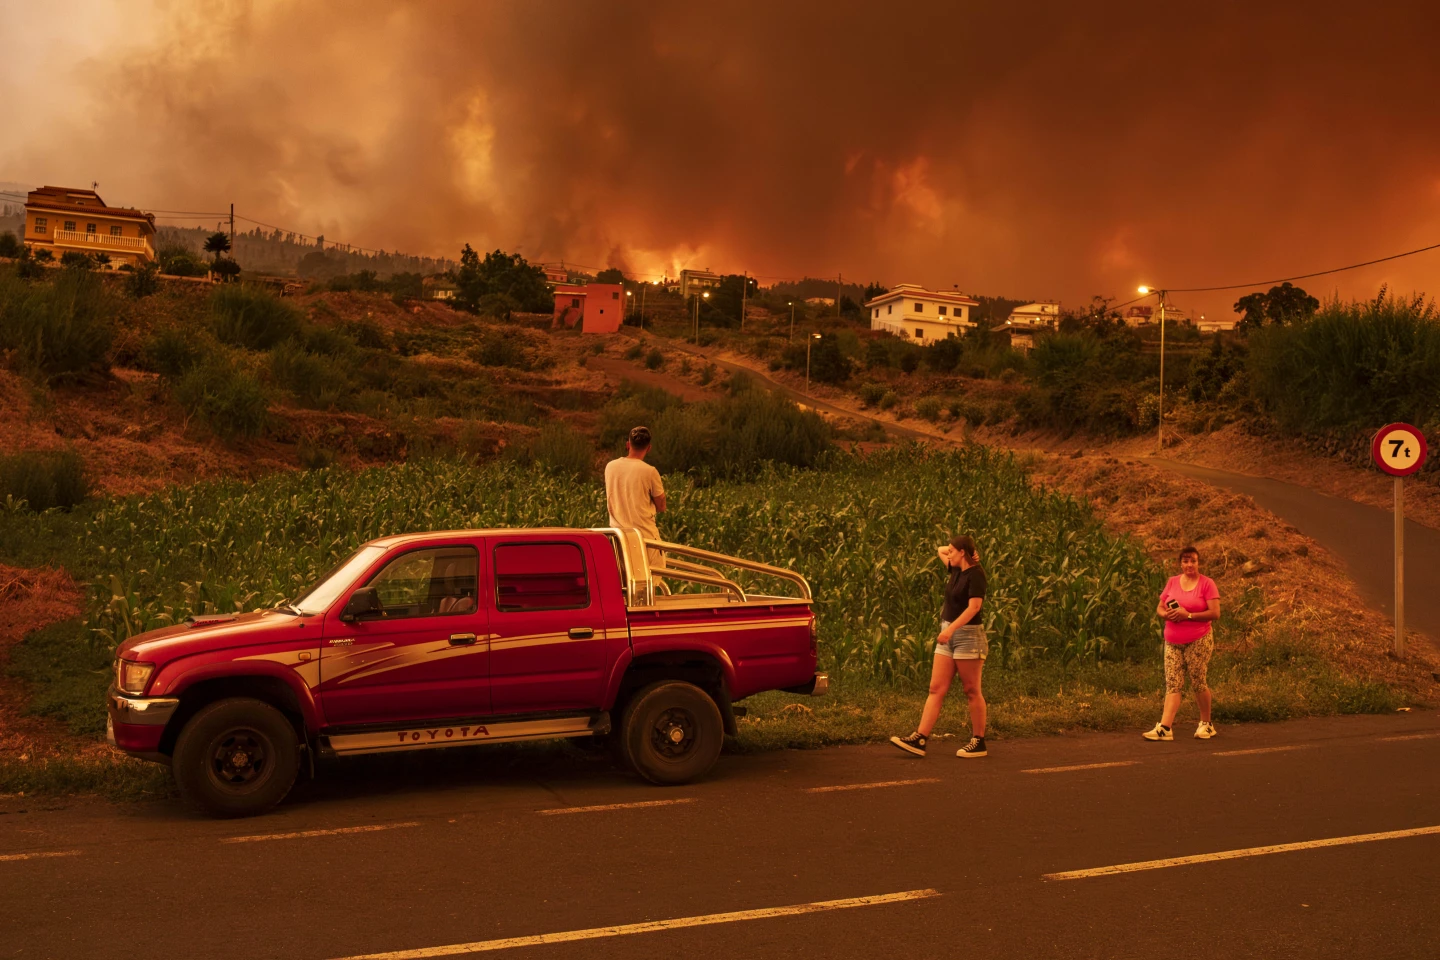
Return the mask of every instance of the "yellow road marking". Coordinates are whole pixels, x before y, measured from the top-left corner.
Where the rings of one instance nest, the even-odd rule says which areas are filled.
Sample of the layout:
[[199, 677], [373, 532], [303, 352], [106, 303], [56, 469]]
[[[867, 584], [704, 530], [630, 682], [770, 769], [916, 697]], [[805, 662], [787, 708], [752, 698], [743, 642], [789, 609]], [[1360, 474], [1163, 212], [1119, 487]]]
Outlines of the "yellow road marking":
[[1383, 742], [1401, 741], [1440, 738], [1440, 732], [1429, 732], [1427, 733], [1420, 733], [1385, 737], [1379, 738]]
[[1409, 837], [1440, 834], [1440, 826], [1426, 827], [1256, 847], [1108, 866], [1043, 875], [1043, 880], [1065, 880], [1086, 878], [1180, 866], [1213, 861], [1234, 859]]
[[731, 912], [518, 937], [354, 956], [342, 960], [415, 960], [509, 949], [520, 947], [621, 936], [743, 921], [773, 918], [932, 898], [940, 895], [936, 889], [923, 889], [873, 896], [815, 902], [795, 905]]
[[537, 810], [536, 813], [542, 815], [558, 815], [640, 808], [693, 803], [697, 798], [679, 798], [660, 800], [561, 808]]
[[1214, 756], [1242, 756], [1283, 752], [1311, 748], [1310, 744], [1302, 744], [1298, 745], [1292, 745], [1224, 751], [1217, 751]]
[[1020, 772], [1030, 774], [1044, 774], [1129, 766], [1138, 764], [1139, 761], [1126, 761], [1104, 762], [1087, 764], [1025, 769]]
[[28, 853], [0, 855], [0, 862], [19, 861], [33, 859], [65, 857], [80, 855], [81, 851], [76, 850], [68, 851], [48, 851]]
[[419, 822], [397, 822], [399, 823], [368, 825], [328, 829], [320, 829], [263, 835], [255, 835], [221, 838], [221, 843], [241, 843], [300, 838], [375, 832], [394, 829], [419, 826]]
[[804, 791], [810, 793], [821, 793], [880, 788], [908, 785], [940, 782], [939, 778], [922, 778], [913, 779], [840, 785], [809, 788]]

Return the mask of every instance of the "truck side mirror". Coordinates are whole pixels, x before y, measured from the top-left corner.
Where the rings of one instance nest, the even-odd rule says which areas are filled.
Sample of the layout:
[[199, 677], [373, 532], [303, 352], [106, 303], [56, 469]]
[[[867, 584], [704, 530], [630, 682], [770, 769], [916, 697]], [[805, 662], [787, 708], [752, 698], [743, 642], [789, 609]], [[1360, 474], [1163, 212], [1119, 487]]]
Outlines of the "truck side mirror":
[[362, 587], [353, 592], [339, 618], [344, 622], [352, 622], [358, 620], [377, 618], [382, 615], [382, 605], [374, 587]]

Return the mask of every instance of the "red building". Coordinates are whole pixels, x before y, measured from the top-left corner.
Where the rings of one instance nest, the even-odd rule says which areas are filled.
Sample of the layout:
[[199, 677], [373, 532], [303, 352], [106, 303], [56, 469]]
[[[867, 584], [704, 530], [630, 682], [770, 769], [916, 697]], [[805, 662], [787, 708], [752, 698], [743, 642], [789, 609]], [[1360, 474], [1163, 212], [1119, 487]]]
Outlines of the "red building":
[[557, 285], [554, 292], [555, 303], [553, 327], [571, 327], [579, 323], [583, 333], [615, 333], [621, 325], [625, 307], [625, 296], [623, 286], [619, 284], [602, 284], [593, 283], [585, 285], [565, 284]]

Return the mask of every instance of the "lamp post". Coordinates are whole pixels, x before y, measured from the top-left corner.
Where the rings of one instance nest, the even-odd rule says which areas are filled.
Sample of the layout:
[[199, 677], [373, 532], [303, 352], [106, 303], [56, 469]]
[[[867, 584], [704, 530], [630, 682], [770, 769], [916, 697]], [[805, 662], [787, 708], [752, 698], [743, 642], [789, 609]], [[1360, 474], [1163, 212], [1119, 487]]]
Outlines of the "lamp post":
[[695, 298], [694, 331], [695, 344], [699, 347], [699, 316], [701, 299], [708, 299], [710, 295], [707, 290]]
[[787, 336], [787, 343], [793, 341], [793, 331], [795, 311], [795, 306], [793, 300], [788, 303], [790, 307], [791, 316], [790, 317], [790, 325], [789, 332]]
[[811, 347], [813, 342], [821, 339], [822, 335], [816, 331], [807, 338], [806, 363], [806, 383], [805, 392], [808, 397], [810, 393], [810, 367]]
[[627, 313], [633, 315], [634, 309], [633, 291], [625, 290], [626, 299]]
[[1153, 292], [1158, 295], [1159, 305], [1160, 339], [1159, 380], [1159, 389], [1157, 405], [1157, 455], [1163, 454], [1163, 399], [1164, 377], [1165, 317], [1165, 301], [1166, 291], [1162, 289], [1157, 290], [1142, 284], [1137, 291], [1144, 297]]

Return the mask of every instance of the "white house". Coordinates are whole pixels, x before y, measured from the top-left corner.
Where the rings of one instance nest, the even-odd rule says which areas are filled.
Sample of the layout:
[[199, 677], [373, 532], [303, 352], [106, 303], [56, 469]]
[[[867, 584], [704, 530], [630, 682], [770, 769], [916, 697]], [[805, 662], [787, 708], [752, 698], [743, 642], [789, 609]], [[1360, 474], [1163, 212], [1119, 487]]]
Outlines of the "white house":
[[692, 295], [698, 295], [707, 290], [719, 288], [722, 279], [720, 275], [709, 270], [687, 269], [681, 271], [679, 282], [679, 292], [681, 296], [688, 299]]
[[970, 315], [972, 309], [979, 306], [979, 302], [958, 292], [929, 291], [917, 284], [899, 284], [886, 293], [866, 302], [865, 307], [871, 314], [871, 329], [886, 332], [922, 343], [930, 343], [950, 337], [958, 337], [976, 326]]
[[1238, 322], [1236, 318], [1218, 319], [1207, 319], [1202, 314], [1195, 324], [1199, 332], [1203, 334], [1212, 334], [1222, 332], [1232, 332], [1236, 327]]
[[1014, 327], [1038, 328], [1043, 327], [1054, 329], [1058, 324], [1060, 308], [1059, 302], [1050, 302], [1046, 301], [1028, 304], [1018, 307], [1011, 312], [1007, 320], [1008, 325]]

